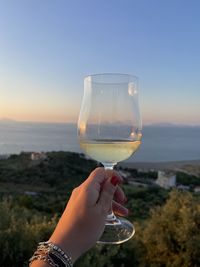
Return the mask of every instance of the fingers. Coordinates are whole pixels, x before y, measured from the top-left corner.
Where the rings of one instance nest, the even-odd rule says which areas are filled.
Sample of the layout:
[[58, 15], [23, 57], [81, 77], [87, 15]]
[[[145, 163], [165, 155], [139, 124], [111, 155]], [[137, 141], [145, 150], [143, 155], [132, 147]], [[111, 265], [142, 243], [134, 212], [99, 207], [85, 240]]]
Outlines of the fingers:
[[[126, 202], [126, 198], [124, 193], [122, 189], [118, 186], [117, 185], [121, 183], [122, 183], [123, 179], [122, 178], [116, 171], [112, 170], [106, 170], [103, 168], [98, 167], [100, 168], [96, 168], [89, 176], [88, 179], [81, 185], [88, 189], [90, 191], [88, 199], [94, 204], [100, 205], [102, 210], [106, 212], [110, 211], [113, 198], [117, 201], [115, 202], [114, 207], [116, 207], [117, 212], [121, 214], [122, 216], [127, 214], [127, 212], [126, 208], [122, 208], [124, 207], [119, 204], [123, 204]], [[91, 200], [92, 197], [92, 202]], [[117, 203], [118, 201], [118, 206]]]
[[100, 188], [104, 183], [107, 179], [111, 179], [111, 177], [116, 176], [116, 181], [117, 179], [118, 183], [122, 183], [123, 181], [122, 177], [115, 171], [113, 170], [106, 170], [102, 167], [98, 167], [93, 171], [91, 173], [87, 179], [84, 183], [86, 185], [90, 187], [95, 187], [96, 189], [100, 189]]
[[129, 210], [120, 204], [114, 201], [113, 200], [112, 206], [114, 213], [121, 216], [127, 216], [129, 214]]
[[98, 203], [101, 207], [103, 212], [104, 211], [106, 214], [110, 211], [111, 207], [111, 203], [115, 193], [117, 186], [121, 181], [120, 177], [118, 176], [112, 176], [112, 177], [107, 179], [103, 185], [102, 188], [99, 199], [97, 205]]
[[107, 178], [112, 178], [110, 177], [116, 176], [117, 179], [119, 184], [122, 183], [123, 183], [123, 179], [117, 171], [113, 170], [105, 170], [105, 172], [107, 176]]
[[98, 190], [99, 192], [101, 187], [101, 186], [105, 181], [107, 176], [106, 175], [105, 169], [103, 167], [99, 167], [97, 168], [93, 171], [91, 173], [87, 179], [84, 183], [88, 187], [90, 187]]
[[[114, 194], [114, 199], [118, 202], [122, 204], [124, 204], [127, 200], [123, 191], [118, 185], [116, 189], [116, 190]], [[106, 173], [108, 177], [115, 176], [116, 176], [116, 181], [117, 179], [118, 183], [119, 184], [123, 183], [123, 179], [119, 174], [119, 173], [114, 170], [106, 170]]]
[[122, 204], [126, 203], [127, 199], [122, 189], [120, 189], [122, 188], [118, 186], [116, 189], [114, 196], [114, 200], [119, 203]]
[[102, 167], [97, 167], [99, 168], [94, 169], [90, 174], [87, 180], [85, 181], [88, 181], [90, 183], [97, 182], [101, 182], [105, 179], [106, 175], [105, 169]]

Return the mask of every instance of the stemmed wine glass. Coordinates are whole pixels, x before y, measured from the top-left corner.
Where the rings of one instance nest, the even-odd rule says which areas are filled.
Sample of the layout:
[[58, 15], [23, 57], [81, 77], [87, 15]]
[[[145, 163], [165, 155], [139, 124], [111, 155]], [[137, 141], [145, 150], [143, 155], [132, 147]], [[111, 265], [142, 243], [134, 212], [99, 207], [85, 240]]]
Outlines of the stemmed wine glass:
[[[78, 122], [78, 135], [80, 146], [85, 153], [95, 160], [101, 162], [105, 169], [112, 169], [117, 163], [130, 157], [138, 148], [140, 146], [142, 134], [142, 128], [138, 102], [138, 78], [134, 76], [126, 74], [109, 73], [107, 74], [96, 74], [85, 77], [84, 82], [84, 94]], [[112, 211], [107, 217], [104, 232], [98, 243], [116, 244], [120, 244], [130, 239], [134, 234], [135, 230], [133, 224], [123, 218], [117, 218]]]

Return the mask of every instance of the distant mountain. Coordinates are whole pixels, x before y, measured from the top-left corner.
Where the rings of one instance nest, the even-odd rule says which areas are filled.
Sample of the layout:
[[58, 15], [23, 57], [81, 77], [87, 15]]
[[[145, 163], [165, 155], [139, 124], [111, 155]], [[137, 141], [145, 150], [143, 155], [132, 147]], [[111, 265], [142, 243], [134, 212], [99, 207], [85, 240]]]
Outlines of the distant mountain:
[[143, 126], [147, 126], [160, 127], [200, 127], [200, 124], [188, 124], [172, 123], [153, 123], [151, 124], [146, 124]]
[[15, 120], [8, 118], [2, 118], [1, 117], [0, 122], [17, 122]]
[[171, 123], [151, 123], [146, 125], [147, 126], [152, 126], [165, 127], [173, 127], [178, 125]]

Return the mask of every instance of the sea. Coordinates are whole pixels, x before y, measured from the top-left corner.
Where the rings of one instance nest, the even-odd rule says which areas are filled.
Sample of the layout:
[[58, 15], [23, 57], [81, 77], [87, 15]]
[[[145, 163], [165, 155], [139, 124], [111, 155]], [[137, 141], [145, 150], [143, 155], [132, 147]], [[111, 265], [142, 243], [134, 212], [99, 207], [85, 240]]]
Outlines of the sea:
[[[24, 152], [34, 152], [65, 151], [69, 151], [81, 153], [81, 150], [77, 138], [77, 129], [75, 124], [53, 123], [38, 123], [26, 122], [4, 121], [0, 121], [0, 154], [2, 158], [4, 155], [17, 154]], [[143, 127], [143, 134], [142, 143], [138, 151], [126, 161], [129, 162], [156, 162], [198, 160], [200, 159], [200, 126], [188, 126], [166, 125], [149, 125]]]

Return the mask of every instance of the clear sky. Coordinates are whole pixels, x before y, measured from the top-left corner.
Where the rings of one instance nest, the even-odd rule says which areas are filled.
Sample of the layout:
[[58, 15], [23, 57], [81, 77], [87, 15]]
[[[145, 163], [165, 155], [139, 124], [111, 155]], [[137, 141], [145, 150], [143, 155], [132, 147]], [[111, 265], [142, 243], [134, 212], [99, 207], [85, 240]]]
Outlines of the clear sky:
[[70, 122], [77, 120], [79, 110], [83, 93], [83, 79], [85, 75], [94, 73], [117, 72], [135, 74], [140, 78], [140, 101], [144, 123], [165, 122], [192, 124], [200, 124], [200, 0], [194, 0], [102, 0], [0, 0], [0, 118], [11, 118], [16, 120]]

